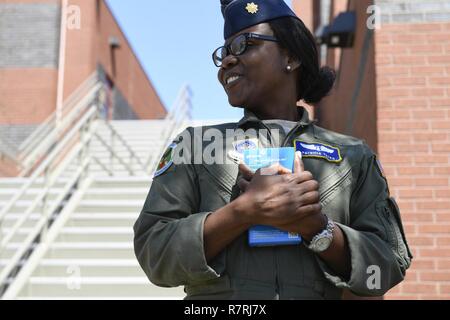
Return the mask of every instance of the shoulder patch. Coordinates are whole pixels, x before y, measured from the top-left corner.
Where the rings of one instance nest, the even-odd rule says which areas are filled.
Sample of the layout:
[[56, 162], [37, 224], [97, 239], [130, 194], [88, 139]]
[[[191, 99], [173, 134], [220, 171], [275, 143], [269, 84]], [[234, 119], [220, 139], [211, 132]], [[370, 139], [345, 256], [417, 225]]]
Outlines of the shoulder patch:
[[343, 161], [339, 148], [319, 143], [308, 143], [298, 140], [294, 140], [294, 146], [296, 150], [302, 152], [302, 157], [307, 158], [319, 158], [327, 160], [328, 162], [339, 163]]
[[154, 179], [155, 178], [161, 175], [165, 172], [172, 166], [173, 162], [173, 156], [174, 150], [177, 145], [176, 143], [172, 143], [167, 149], [161, 159], [157, 167], [157, 169], [154, 175]]

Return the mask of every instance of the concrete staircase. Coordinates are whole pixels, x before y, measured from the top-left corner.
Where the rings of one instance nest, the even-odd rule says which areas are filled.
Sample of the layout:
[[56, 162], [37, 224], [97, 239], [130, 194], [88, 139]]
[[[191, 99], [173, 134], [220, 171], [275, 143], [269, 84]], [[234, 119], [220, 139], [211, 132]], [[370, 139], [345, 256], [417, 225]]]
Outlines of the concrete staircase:
[[[65, 220], [54, 239], [38, 260], [37, 264], [30, 273], [16, 298], [21, 299], [180, 299], [185, 296], [182, 288], [168, 289], [157, 287], [151, 284], [138, 264], [133, 251], [133, 225], [141, 210], [152, 181], [151, 176], [145, 173], [137, 163], [133, 164], [134, 177], [117, 160], [111, 161], [110, 152], [95, 138], [91, 145], [92, 153], [109, 168], [114, 171], [114, 177], [109, 176], [100, 165], [94, 163], [90, 165], [91, 181]], [[126, 141], [144, 164], [150, 155], [159, 151], [162, 143], [161, 134], [164, 125], [164, 121], [116, 121], [111, 123], [115, 129]], [[18, 201], [13, 209], [5, 218], [2, 232], [6, 233], [31, 202], [34, 196], [42, 187], [42, 180], [33, 186], [28, 194]], [[0, 271], [40, 217], [40, 213], [34, 213], [5, 251], [0, 253]], [[0, 179], [0, 207], [6, 203], [27, 179]], [[120, 154], [124, 161], [128, 162], [129, 152], [119, 141], [111, 141], [110, 131], [101, 123], [98, 131], [100, 136]], [[65, 173], [52, 191], [49, 201], [55, 198], [59, 189], [77, 167], [75, 162]]]

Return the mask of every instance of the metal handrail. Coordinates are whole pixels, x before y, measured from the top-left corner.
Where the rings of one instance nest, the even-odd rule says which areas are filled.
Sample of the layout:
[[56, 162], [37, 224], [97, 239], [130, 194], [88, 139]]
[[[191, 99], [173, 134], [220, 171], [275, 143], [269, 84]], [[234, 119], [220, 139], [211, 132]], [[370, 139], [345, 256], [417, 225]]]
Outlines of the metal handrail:
[[3, 141], [0, 136], [0, 159], [5, 158], [6, 158], [13, 162], [15, 165], [20, 166], [22, 166], [21, 165], [20, 161], [18, 161], [14, 153], [11, 149], [12, 149], [10, 145], [9, 145], [4, 141]]
[[145, 166], [140, 159], [132, 149], [128, 143], [126, 141], [117, 131], [108, 121], [106, 122], [105, 122], [107, 126], [113, 134], [113, 135], [117, 137], [124, 146], [129, 153], [131, 158], [135, 159], [140, 166], [143, 171], [145, 171]]
[[114, 174], [114, 171], [109, 169], [108, 167], [101, 162], [101, 160], [94, 156], [91, 156], [92, 160], [93, 160], [104, 170], [111, 176], [115, 175]]
[[[32, 213], [41, 202], [42, 216], [25, 239], [5, 266], [0, 272], [0, 298], [2, 294], [2, 287], [8, 288], [18, 274], [23, 259], [28, 259], [30, 253], [36, 248], [36, 244], [42, 243], [45, 239], [47, 228], [58, 219], [59, 209], [63, 207], [71, 190], [75, 188], [89, 176], [89, 165], [93, 160], [113, 176], [115, 170], [110, 170], [98, 158], [91, 154], [90, 143], [95, 137], [103, 144], [111, 154], [112, 158], [116, 158], [132, 175], [136, 174], [131, 164], [134, 159], [142, 168], [142, 163], [130, 146], [116, 130], [107, 122], [106, 126], [112, 134], [130, 153], [130, 163], [126, 163], [119, 155], [113, 147], [109, 146], [96, 131], [100, 114], [98, 106], [90, 104], [86, 111], [81, 112], [78, 117], [74, 117], [75, 121], [67, 130], [68, 131], [61, 139], [51, 146], [49, 153], [31, 174], [28, 180], [4, 207], [0, 212], [0, 232], [2, 227], [2, 222], [4, 218], [19, 199], [26, 194], [33, 184], [43, 175], [45, 183], [43, 188], [21, 216], [8, 231], [3, 239], [0, 239], [0, 251], [8, 247], [13, 238], [24, 224], [28, 222]], [[74, 160], [82, 160], [81, 165], [60, 191], [51, 206], [47, 207], [47, 198], [55, 183], [59, 181], [66, 169]], [[190, 92], [185, 88], [183, 93], [180, 97], [181, 106], [176, 108], [168, 118], [174, 126], [187, 117], [190, 106]], [[176, 128], [164, 132], [166, 136], [172, 135]], [[68, 153], [61, 159], [61, 154], [68, 149]], [[95, 87], [98, 92], [100, 87]], [[78, 141], [74, 146], [73, 141]], [[74, 107], [75, 110], [82, 107]]]
[[[42, 173], [46, 172], [47, 182], [45, 187], [38, 195], [19, 220], [14, 225], [9, 231], [6, 236], [0, 243], [0, 252], [8, 247], [8, 243], [13, 237], [19, 229], [27, 220], [33, 211], [40, 202], [44, 199], [43, 209], [46, 205], [45, 201], [52, 186], [70, 163], [70, 161], [63, 161], [63, 167], [56, 171], [58, 175], [52, 176], [49, 169], [58, 158], [62, 150], [69, 146], [72, 140], [76, 135], [84, 130], [88, 132], [92, 130], [93, 119], [98, 115], [96, 106], [91, 106], [90, 110], [84, 115], [76, 126], [71, 129], [71, 130], [32, 175], [29, 180], [0, 212], [0, 229], [2, 226], [1, 222], [6, 215], [18, 199], [27, 192], [30, 187]], [[26, 239], [22, 242], [20, 247], [6, 265], [0, 272], [0, 286], [7, 285], [7, 279], [11, 272], [15, 269], [26, 252], [30, 250], [37, 236], [43, 232], [50, 219], [50, 215], [45, 213], [53, 213], [62, 203], [68, 192], [83, 173], [90, 160], [88, 155], [85, 159], [82, 166], [78, 169], [74, 178], [63, 189], [64, 192], [60, 193], [50, 210], [44, 211], [41, 218], [28, 235]], [[70, 153], [70, 158], [73, 159], [89, 145], [86, 141], [90, 141], [92, 134], [87, 140], [82, 138], [81, 142]]]
[[[39, 234], [43, 233], [49, 221], [50, 216], [43, 214], [42, 216], [33, 229], [22, 243], [21, 247], [15, 252], [12, 258], [10, 258], [6, 266], [1, 270], [0, 275], [0, 288], [6, 284], [7, 284], [8, 277], [14, 269], [19, 264], [21, 259], [27, 251], [28, 251]], [[54, 212], [58, 207], [64, 199], [70, 190], [76, 183], [80, 178], [84, 172], [89, 163], [89, 158], [86, 158], [82, 166], [77, 170], [73, 178], [67, 182], [61, 193], [57, 200], [51, 208], [48, 212]], [[7, 244], [3, 246], [6, 248]]]
[[111, 156], [119, 160], [120, 163], [129, 171], [130, 175], [134, 175], [134, 172], [131, 166], [124, 161], [123, 162], [122, 158], [117, 155], [113, 148], [110, 147], [101, 136], [97, 133], [94, 133], [95, 137], [104, 145], [111, 154]]
[[0, 224], [4, 217], [14, 205], [17, 200], [24, 195], [29, 188], [38, 178], [43, 172], [49, 168], [52, 163], [63, 149], [80, 130], [81, 127], [94, 115], [97, 110], [91, 107], [91, 108], [83, 117], [78, 124], [74, 127], [70, 131], [44, 161], [33, 173], [29, 179], [8, 203], [4, 206], [0, 212]]
[[[60, 129], [54, 127], [51, 132], [47, 134], [45, 138], [28, 154], [26, 158], [21, 161], [24, 167], [20, 175], [21, 177], [28, 175], [38, 159], [44, 154], [46, 154], [57, 142], [60, 135]], [[98, 82], [90, 89], [85, 97], [81, 98], [77, 104], [71, 111], [64, 119], [62, 123], [63, 132], [67, 130], [77, 123], [78, 118], [89, 108], [89, 104], [94, 98], [103, 85]]]
[[46, 233], [45, 237], [34, 249], [27, 258], [26, 262], [21, 267], [20, 271], [18, 271], [15, 277], [9, 281], [6, 290], [0, 298], [4, 300], [10, 300], [15, 299], [26, 283], [54, 240], [67, 221], [69, 217], [93, 181], [92, 177], [88, 175], [82, 180], [80, 176], [80, 183], [77, 183], [77, 187], [70, 198], [67, 203], [61, 211], [56, 217]]
[[184, 122], [189, 116], [191, 106], [190, 102], [191, 94], [189, 88], [185, 87], [181, 93], [179, 103], [176, 108], [173, 109], [168, 120], [169, 124], [165, 127], [167, 128], [163, 133], [162, 140], [165, 143], [161, 145], [159, 152], [155, 153], [153, 157], [152, 163], [150, 167], [150, 172], [154, 172], [159, 159], [163, 154], [168, 145], [172, 140], [174, 136], [178, 133], [178, 131]]
[[[35, 147], [37, 143], [45, 133], [51, 131], [55, 127], [56, 121], [56, 112], [53, 112], [43, 123], [39, 125], [29, 137], [19, 146], [18, 150], [19, 154], [22, 158], [26, 157], [27, 153]], [[76, 102], [78, 102], [81, 98], [85, 96], [87, 91], [98, 81], [98, 76], [97, 72], [94, 72], [68, 97], [64, 103], [63, 114], [69, 112], [72, 107], [76, 106]]]
[[161, 134], [161, 139], [162, 143], [160, 147], [156, 153], [150, 154], [146, 162], [145, 166], [146, 170], [149, 174], [153, 174], [160, 159], [168, 146], [177, 132], [185, 121], [191, 117], [191, 113], [192, 105], [191, 103], [192, 93], [188, 85], [184, 85], [180, 90], [173, 107], [167, 116], [164, 121], [164, 129]]
[[[89, 111], [71, 131], [46, 160], [35, 172], [28, 183], [22, 187], [22, 188], [0, 213], [0, 221], [4, 217], [11, 207], [11, 204], [18, 200], [32, 184], [43, 170], [49, 167], [60, 152], [71, 140], [74, 134], [80, 132], [83, 128], [87, 126], [88, 134], [86, 138], [82, 139], [74, 149], [70, 153], [68, 158], [54, 176], [49, 178], [46, 186], [38, 195], [31, 205], [25, 212], [23, 216], [12, 226], [6, 236], [0, 243], [0, 249], [6, 248], [9, 242], [16, 234], [19, 229], [27, 220], [36, 207], [48, 194], [53, 184], [59, 180], [61, 173], [63, 173], [68, 165], [82, 152], [87, 149], [89, 151], [88, 147], [94, 136], [108, 147], [107, 143], [95, 132], [93, 124], [96, 116], [98, 116], [97, 108], [93, 106]], [[44, 233], [47, 225], [52, 213], [61, 205], [69, 190], [79, 179], [92, 160], [94, 160], [106, 169], [107, 167], [97, 158], [88, 153], [81, 166], [77, 171], [75, 176], [67, 183], [49, 210], [47, 210], [47, 215], [43, 214], [41, 218], [27, 237], [22, 243], [21, 247], [17, 250], [6, 266], [0, 271], [0, 287], [8, 284], [8, 277], [14, 269], [19, 263], [24, 254], [32, 247], [33, 243], [38, 235]], [[118, 156], [114, 150], [110, 150], [129, 171], [134, 176], [133, 169], [128, 165]], [[113, 174], [113, 171], [107, 170], [109, 172]], [[119, 137], [120, 135], [116, 132]]]

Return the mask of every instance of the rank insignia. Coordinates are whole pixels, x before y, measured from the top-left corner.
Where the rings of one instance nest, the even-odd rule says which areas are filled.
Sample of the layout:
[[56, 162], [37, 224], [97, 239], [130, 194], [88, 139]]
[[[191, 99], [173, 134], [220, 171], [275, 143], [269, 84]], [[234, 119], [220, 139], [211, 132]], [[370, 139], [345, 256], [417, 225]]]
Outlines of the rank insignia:
[[172, 166], [173, 162], [173, 156], [174, 150], [177, 145], [176, 143], [172, 143], [167, 149], [161, 159], [157, 167], [154, 177], [155, 178], [161, 175], [165, 172]]
[[256, 14], [258, 11], [259, 10], [258, 5], [253, 2], [249, 3], [247, 3], [247, 5], [245, 9], [246, 9], [248, 13], [252, 14]]
[[339, 163], [343, 160], [341, 156], [340, 149], [338, 148], [323, 144], [317, 143], [308, 143], [301, 141], [295, 139], [294, 144], [296, 150], [301, 152], [303, 158], [319, 158], [327, 160], [329, 162]]

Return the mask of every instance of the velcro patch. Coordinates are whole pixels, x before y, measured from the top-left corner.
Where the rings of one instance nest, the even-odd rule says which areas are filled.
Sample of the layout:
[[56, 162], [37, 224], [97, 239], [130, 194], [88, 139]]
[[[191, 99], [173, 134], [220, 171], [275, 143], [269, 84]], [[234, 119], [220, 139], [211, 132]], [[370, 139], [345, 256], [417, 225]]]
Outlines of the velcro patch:
[[294, 140], [294, 144], [296, 151], [300, 151], [302, 153], [302, 157], [307, 158], [319, 158], [324, 159], [330, 162], [339, 163], [343, 160], [341, 156], [340, 149], [336, 147], [333, 147], [328, 145], [317, 143], [308, 143], [298, 140]]
[[160, 161], [157, 167], [157, 169], [154, 175], [154, 179], [155, 178], [161, 175], [165, 172], [172, 166], [173, 162], [173, 156], [174, 150], [177, 145], [176, 143], [172, 143], [165, 152]]

